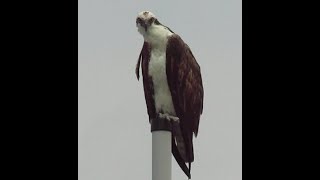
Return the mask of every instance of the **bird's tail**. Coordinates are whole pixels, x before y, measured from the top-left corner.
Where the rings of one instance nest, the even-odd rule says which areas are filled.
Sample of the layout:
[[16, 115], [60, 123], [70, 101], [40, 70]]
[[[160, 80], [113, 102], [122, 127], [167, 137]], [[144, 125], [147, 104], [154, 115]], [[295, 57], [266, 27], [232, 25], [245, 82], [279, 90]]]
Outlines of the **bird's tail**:
[[185, 161], [182, 157], [179, 151], [175, 142], [174, 136], [172, 136], [172, 153], [173, 155], [180, 167], [183, 171], [188, 177], [190, 180], [191, 178], [191, 173], [190, 175], [191, 167], [191, 162], [189, 162], [189, 169], [185, 163]]

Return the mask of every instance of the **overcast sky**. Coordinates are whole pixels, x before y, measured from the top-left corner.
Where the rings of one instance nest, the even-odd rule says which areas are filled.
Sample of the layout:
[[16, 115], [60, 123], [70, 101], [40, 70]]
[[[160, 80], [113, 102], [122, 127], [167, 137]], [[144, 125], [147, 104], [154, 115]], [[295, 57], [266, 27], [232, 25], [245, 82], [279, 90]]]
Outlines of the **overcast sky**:
[[[192, 165], [192, 179], [233, 180], [242, 180], [242, 52], [242, 5], [240, 0], [208, 0], [204, 1], [186, 0], [153, 0], [79, 0], [79, 38], [79, 61], [79, 98], [79, 167], [79, 180], [120, 180], [131, 179], [142, 180], [151, 179], [151, 135], [143, 91], [142, 81], [137, 81], [135, 74], [135, 67], [143, 42], [143, 38], [137, 31], [135, 22], [137, 14], [141, 11], [146, 10], [153, 12], [161, 23], [167, 26], [182, 37], [191, 49], [201, 68], [204, 90], [204, 107], [200, 122], [198, 137], [194, 139], [195, 161]], [[187, 179], [173, 158], [172, 179]]]

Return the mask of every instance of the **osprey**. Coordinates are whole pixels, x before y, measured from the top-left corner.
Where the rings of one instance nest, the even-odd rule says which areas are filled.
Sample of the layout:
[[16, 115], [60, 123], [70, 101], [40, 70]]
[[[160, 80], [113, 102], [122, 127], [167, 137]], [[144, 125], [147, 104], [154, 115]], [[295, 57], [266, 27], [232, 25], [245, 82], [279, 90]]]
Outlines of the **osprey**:
[[[194, 160], [193, 147], [193, 133], [196, 137], [198, 133], [199, 122], [203, 109], [203, 95], [204, 95], [200, 68], [189, 47], [181, 38], [170, 29], [160, 23], [153, 13], [148, 11], [144, 11], [139, 13], [136, 19], [136, 23], [139, 33], [143, 36], [144, 40], [143, 46], [139, 56], [136, 68], [136, 76], [139, 81], [139, 68], [141, 63], [142, 69], [144, 92], [150, 123], [159, 116], [178, 122], [178, 127], [173, 128], [172, 137], [172, 153], [177, 162], [189, 179], [190, 179], [191, 164]], [[185, 165], [189, 162], [189, 168]]]

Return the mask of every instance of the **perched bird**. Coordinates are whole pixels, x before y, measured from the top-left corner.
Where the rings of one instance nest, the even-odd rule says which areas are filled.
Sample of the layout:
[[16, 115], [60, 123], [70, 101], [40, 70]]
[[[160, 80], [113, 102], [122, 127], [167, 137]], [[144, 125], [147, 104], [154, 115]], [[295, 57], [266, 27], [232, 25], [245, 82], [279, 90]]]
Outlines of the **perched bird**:
[[[198, 132], [200, 116], [203, 110], [203, 99], [204, 93], [201, 75], [200, 68], [188, 45], [182, 40], [180, 36], [175, 33], [169, 28], [161, 24], [154, 14], [148, 11], [144, 11], [139, 13], [136, 19], [136, 23], [139, 33], [143, 36], [144, 40], [143, 46], [139, 56], [136, 68], [136, 76], [139, 81], [139, 69], [141, 63], [142, 69], [144, 92], [149, 118], [149, 123], [158, 116], [164, 117], [169, 120], [178, 121], [178, 127], [172, 130], [172, 153], [177, 162], [189, 179], [191, 178], [191, 164], [194, 160], [193, 143], [193, 133], [196, 137]], [[189, 163], [189, 168], [185, 165]]]

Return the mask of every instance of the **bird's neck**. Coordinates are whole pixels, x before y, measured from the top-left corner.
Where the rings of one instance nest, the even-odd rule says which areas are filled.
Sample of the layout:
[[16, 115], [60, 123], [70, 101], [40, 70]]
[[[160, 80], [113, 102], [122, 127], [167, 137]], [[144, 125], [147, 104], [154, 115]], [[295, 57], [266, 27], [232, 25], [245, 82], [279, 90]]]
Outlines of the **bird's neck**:
[[144, 40], [149, 43], [150, 43], [151, 46], [155, 48], [158, 48], [163, 49], [161, 48], [166, 48], [167, 43], [168, 39], [173, 33], [171, 32], [165, 27], [161, 25], [157, 25], [153, 24], [153, 25], [149, 27], [147, 31], [144, 35]]

